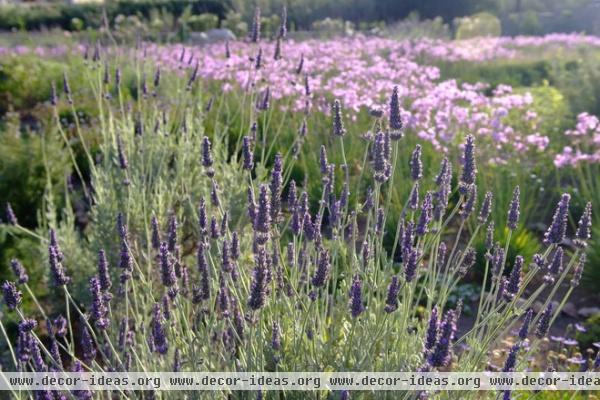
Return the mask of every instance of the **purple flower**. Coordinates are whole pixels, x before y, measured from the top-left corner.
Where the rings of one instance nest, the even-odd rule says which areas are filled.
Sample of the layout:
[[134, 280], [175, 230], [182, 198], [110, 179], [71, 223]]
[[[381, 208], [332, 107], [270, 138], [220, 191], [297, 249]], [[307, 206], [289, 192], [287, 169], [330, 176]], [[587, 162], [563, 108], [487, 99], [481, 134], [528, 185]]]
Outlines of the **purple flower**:
[[354, 277], [352, 285], [350, 289], [350, 311], [353, 318], [357, 318], [364, 310], [364, 306], [362, 300], [362, 286], [358, 273]]
[[477, 200], [477, 187], [474, 183], [473, 185], [469, 186], [467, 190], [466, 196], [466, 200], [462, 203], [460, 212], [459, 213], [462, 218], [466, 220], [472, 213], [474, 211]]
[[271, 220], [274, 224], [277, 221], [280, 209], [281, 209], [281, 190], [283, 182], [283, 171], [282, 158], [280, 153], [276, 153], [274, 164], [271, 174], [270, 190], [271, 194], [271, 204], [270, 208]]
[[518, 255], [515, 259], [515, 262], [509, 278], [506, 290], [505, 297], [508, 300], [512, 300], [516, 296], [519, 291], [521, 283], [521, 275], [523, 263], [523, 257]]
[[526, 314], [521, 327], [518, 334], [520, 340], [526, 340], [529, 332], [529, 326], [532, 320], [533, 314], [533, 309], [529, 309]]
[[248, 171], [252, 170], [254, 165], [253, 158], [254, 155], [252, 145], [251, 138], [247, 136], [244, 136], [243, 139], [242, 156], [243, 154], [243, 169], [248, 170]]
[[[79, 400], [91, 400], [93, 397], [93, 393], [89, 390], [73, 390], [72, 392], [75, 397]], [[84, 370], [81, 361], [77, 360], [74, 360], [74, 361], [71, 368], [72, 372], [84, 372]]]
[[59, 255], [62, 255], [56, 246], [50, 244], [49, 249], [49, 259], [50, 269], [52, 273], [54, 280], [55, 285], [58, 286], [66, 285], [70, 282], [70, 278], [65, 274], [64, 268], [62, 264], [60, 259], [63, 258]]
[[257, 240], [259, 244], [265, 244], [269, 237], [269, 230], [271, 222], [271, 214], [270, 210], [271, 204], [268, 191], [267, 186], [262, 183], [259, 188], [259, 192], [258, 207], [255, 218], [254, 223], [254, 227], [256, 234]]
[[101, 290], [107, 291], [111, 288], [112, 284], [109, 273], [108, 268], [108, 263], [106, 259], [105, 251], [101, 248], [98, 253], [98, 276]]
[[165, 355], [168, 351], [168, 340], [166, 336], [166, 333], [163, 320], [163, 314], [161, 311], [160, 304], [156, 302], [153, 306], [152, 314], [151, 327], [151, 337], [153, 345], [153, 351]]
[[544, 236], [544, 244], [558, 244], [563, 241], [566, 233], [568, 213], [569, 211], [570, 195], [566, 193], [562, 195], [557, 207], [550, 226]]
[[271, 346], [273, 350], [278, 351], [281, 349], [281, 330], [280, 326], [278, 322], [274, 321], [272, 324], [272, 333]]
[[468, 188], [475, 183], [475, 181], [477, 170], [475, 156], [475, 150], [474, 137], [471, 135], [467, 135], [463, 155], [463, 168], [459, 187], [462, 194], [466, 194]]
[[504, 266], [504, 258], [505, 254], [504, 249], [503, 249], [498, 246], [497, 246], [495, 250], [493, 255], [491, 265], [492, 263], [492, 273], [494, 277], [498, 277], [502, 274]]
[[563, 269], [563, 265], [564, 251], [561, 247], [557, 247], [556, 251], [555, 251], [551, 261], [548, 265], [548, 269], [547, 273], [544, 277], [544, 281], [549, 284], [554, 283], [555, 277], [561, 273]]
[[486, 193], [477, 219], [480, 224], [485, 224], [490, 214], [492, 205], [492, 201], [493, 197], [492, 193], [488, 191]]
[[465, 251], [462, 261], [458, 268], [458, 273], [460, 277], [464, 277], [470, 269], [476, 262], [476, 250], [472, 247], [468, 247]]
[[514, 190], [508, 213], [507, 225], [510, 230], [515, 230], [518, 224], [520, 215], [520, 189], [517, 185]]
[[12, 259], [10, 263], [11, 267], [12, 270], [17, 279], [17, 283], [19, 284], [23, 284], [29, 282], [29, 278], [27, 273], [23, 265], [16, 259]]
[[432, 219], [432, 212], [433, 208], [432, 199], [432, 193], [428, 191], [422, 203], [421, 212], [415, 231], [416, 236], [424, 236], [429, 230], [428, 226]]
[[431, 311], [431, 312], [427, 327], [425, 340], [424, 345], [424, 353], [426, 357], [428, 356], [436, 344], [437, 340], [438, 332], [439, 319], [437, 306], [434, 306]]
[[177, 245], [177, 220], [175, 215], [171, 215], [169, 219], [168, 226], [168, 248], [169, 252], [174, 252]]
[[456, 317], [453, 310], [446, 311], [446, 313], [439, 327], [439, 333], [437, 342], [433, 350], [430, 354], [428, 360], [432, 367], [445, 367], [450, 363], [452, 351], [452, 341], [455, 335], [456, 329]]
[[261, 22], [261, 15], [260, 8], [256, 5], [252, 22], [251, 36], [250, 37], [252, 42], [256, 43], [260, 40]]
[[95, 360], [96, 356], [96, 349], [91, 335], [85, 322], [82, 316], [81, 327], [82, 325], [81, 332], [81, 339], [80, 339], [82, 354], [83, 359], [86, 364], [91, 364]]
[[382, 183], [386, 182], [390, 178], [391, 174], [391, 167], [389, 162], [389, 158], [387, 148], [387, 142], [390, 137], [386, 138], [387, 134], [383, 132], [378, 132], [375, 137], [373, 152], [373, 158], [374, 178], [377, 182]]
[[423, 167], [421, 157], [422, 150], [420, 145], [416, 145], [409, 162], [409, 165], [411, 173], [411, 177], [413, 181], [417, 181], [421, 179], [423, 175]]
[[413, 281], [417, 273], [420, 255], [417, 249], [411, 248], [408, 253], [408, 257], [404, 261], [404, 266], [405, 280], [409, 283]]
[[211, 218], [210, 228], [210, 232], [211, 238], [216, 240], [217, 239], [221, 236], [221, 231], [220, 233], [219, 225], [215, 216], [213, 215]]
[[260, 248], [257, 255], [255, 255], [255, 266], [253, 274], [253, 279], [250, 290], [250, 295], [248, 301], [248, 306], [253, 310], [258, 310], [264, 306], [266, 299], [266, 291], [268, 282], [268, 266], [267, 255], [264, 248]]
[[109, 321], [107, 317], [108, 310], [104, 302], [104, 297], [101, 290], [100, 280], [96, 275], [90, 279], [89, 283], [89, 287], [92, 299], [91, 313], [92, 317], [95, 321], [97, 328], [102, 330], [106, 329], [109, 325]]
[[399, 96], [398, 95], [398, 86], [394, 86], [390, 100], [389, 105], [389, 125], [392, 132], [390, 134], [392, 140], [398, 140], [402, 138], [401, 130], [403, 127], [403, 123], [401, 117]]
[[117, 152], [119, 164], [119, 166], [122, 170], [126, 170], [128, 167], [128, 161], [124, 151], [122, 141], [120, 135], [117, 135]]
[[301, 53], [299, 62], [295, 70], [296, 74], [299, 75], [302, 73], [304, 64], [304, 55], [305, 54]]
[[549, 303], [547, 307], [542, 314], [538, 322], [535, 333], [537, 337], [541, 339], [546, 336], [550, 327], [550, 321], [552, 317], [553, 311], [553, 304]]
[[218, 195], [219, 188], [217, 182], [213, 179], [212, 181], [210, 197], [211, 197], [211, 201], [212, 205], [216, 207], [220, 207], [220, 203]]
[[37, 341], [33, 341], [31, 348], [32, 356], [32, 363], [35, 371], [38, 372], [43, 372], [47, 371], [48, 368], [41, 353], [41, 350], [39, 345]]
[[[206, 210], [206, 204], [204, 198], [201, 198], [199, 203], [198, 212], [198, 221], [201, 233], [205, 234], [207, 229], [208, 223], [207, 215]], [[157, 241], [157, 245], [156, 249], [158, 249], [160, 245], [160, 241]]]
[[320, 170], [323, 175], [327, 173], [328, 171], [329, 164], [328, 162], [326, 149], [324, 145], [321, 145], [320, 150]]
[[311, 282], [314, 286], [318, 288], [320, 287], [324, 287], [328, 278], [329, 272], [331, 267], [330, 262], [330, 257], [328, 251], [324, 249], [322, 249], [319, 256], [317, 264], [317, 268]]
[[204, 136], [203, 138], [202, 147], [202, 165], [206, 168], [211, 168], [214, 162], [212, 157], [211, 150], [211, 143], [208, 137]]
[[232, 259], [237, 260], [239, 259], [240, 255], [240, 248], [239, 237], [237, 231], [232, 232], [231, 247], [231, 255]]
[[12, 225], [16, 225], [19, 223], [18, 222], [17, 218], [12, 208], [10, 203], [7, 202], [5, 207], [6, 217], [7, 222]]
[[518, 352], [520, 349], [520, 344], [516, 344], [511, 347], [511, 348], [502, 370], [502, 372], [514, 372], [514, 369], [516, 366]]
[[486, 232], [485, 246], [487, 251], [490, 252], [492, 249], [494, 245], [494, 233], [495, 225], [493, 221], [491, 221], [488, 225]]
[[570, 282], [570, 286], [574, 288], [578, 286], [580, 282], [583, 272], [584, 266], [586, 262], [586, 255], [584, 252], [580, 257], [577, 263], [574, 268], [573, 275], [573, 276]]
[[54, 319], [53, 324], [55, 328], [55, 335], [60, 338], [65, 337], [67, 332], [67, 320], [61, 315], [58, 316], [58, 317]]
[[219, 278], [219, 288], [216, 301], [217, 308], [220, 314], [225, 317], [229, 317], [229, 310], [231, 301], [230, 298], [230, 294], [229, 289], [226, 284], [225, 278], [222, 273]]
[[340, 102], [337, 98], [332, 105], [333, 125], [333, 135], [342, 137], [347, 133], [343, 125], [342, 116], [341, 106]]
[[591, 202], [588, 202], [580, 219], [578, 223], [576, 234], [575, 233], [576, 238], [574, 241], [577, 246], [584, 249], [587, 245], [587, 241], [591, 238], [592, 214], [592, 206]]
[[13, 282], [5, 281], [2, 285], [2, 289], [3, 293], [4, 301], [9, 309], [9, 310], [13, 310], [17, 308], [17, 306], [21, 303], [22, 299], [22, 293], [18, 290]]
[[168, 250], [167, 243], [163, 242], [160, 247], [159, 252], [160, 256], [161, 274], [162, 282], [166, 287], [170, 287], [176, 284], [176, 277], [171, 258], [171, 256]]
[[398, 282], [398, 277], [393, 275], [392, 280], [388, 286], [386, 301], [386, 305], [384, 309], [385, 313], [390, 313], [398, 309], [398, 297], [400, 286]]
[[418, 208], [419, 200], [419, 182], [415, 182], [411, 191], [407, 206], [411, 210], [415, 210]]

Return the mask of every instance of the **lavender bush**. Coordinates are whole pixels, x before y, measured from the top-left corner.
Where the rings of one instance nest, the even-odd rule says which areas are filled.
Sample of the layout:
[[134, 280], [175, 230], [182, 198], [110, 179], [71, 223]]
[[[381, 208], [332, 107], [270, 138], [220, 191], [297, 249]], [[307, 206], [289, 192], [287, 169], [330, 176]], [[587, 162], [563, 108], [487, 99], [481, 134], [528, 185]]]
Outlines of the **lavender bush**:
[[[479, 371], [488, 368], [490, 349], [515, 330], [519, 337], [501, 370], [519, 370], [535, 352], [581, 277], [585, 261], [583, 249], [590, 238], [589, 211], [584, 214], [575, 235], [579, 246], [572, 251], [565, 247], [570, 196], [564, 193], [545, 236], [543, 252], [529, 259], [518, 256], [512, 264], [507, 263], [508, 246], [521, 221], [520, 187], [506, 189], [513, 197], [503, 219], [492, 221], [493, 193], [477, 198], [477, 139], [466, 135], [460, 165], [445, 157], [439, 167], [424, 164], [421, 145], [415, 148], [406, 166], [399, 165], [398, 150], [407, 142], [398, 89], [390, 87], [386, 106], [372, 115], [372, 133], [358, 132], [344, 113], [344, 102], [336, 98], [329, 104], [331, 115], [321, 115], [330, 131], [309, 139], [321, 141], [319, 194], [306, 192], [310, 182], [291, 179], [294, 169], [302, 169], [299, 154], [310, 130], [304, 113], [310, 113], [310, 83], [306, 83], [305, 107], [283, 115], [301, 128], [284, 152], [277, 153], [272, 146], [281, 131], [270, 132], [271, 110], [278, 101], [269, 89], [252, 84], [242, 86], [245, 108], [238, 111], [248, 127], [238, 136], [219, 123], [204, 131], [204, 120], [214, 111], [210, 93], [202, 93], [197, 66], [187, 75], [172, 79], [168, 94], [161, 89], [165, 79], [158, 69], [151, 71], [141, 55], [132, 61], [137, 78], [137, 101], [129, 104], [123, 96], [119, 62], [96, 48], [85, 63], [89, 86], [96, 97], [100, 138], [98, 154], [91, 153], [79, 123], [75, 129], [91, 169], [91, 180], [82, 179], [81, 194], [89, 199], [91, 222], [82, 233], [77, 230], [69, 196], [60, 216], [49, 194], [43, 227], [34, 232], [20, 226], [15, 217], [7, 220], [17, 232], [37, 238], [51, 287], [64, 304], [43, 305], [28, 287], [27, 266], [13, 261], [14, 279], [1, 285], [7, 312], [16, 313], [20, 319], [16, 341], [1, 327], [9, 349], [6, 370], [174, 371], [408, 371]], [[476, 262], [475, 240], [485, 238], [485, 276], [473, 325], [463, 326], [462, 304], [450, 307], [449, 297]], [[52, 105], [68, 104], [77, 120], [74, 97], [67, 76], [55, 86]], [[261, 68], [260, 28], [256, 25], [247, 51], [256, 55], [247, 68], [250, 78]], [[74, 151], [59, 122], [45, 140], [63, 142], [66, 153]], [[349, 160], [346, 151], [349, 142], [361, 144], [362, 158]], [[20, 303], [30, 297], [39, 309], [32, 315], [24, 315]], [[502, 243], [494, 239], [494, 227], [506, 227], [508, 234]], [[559, 285], [571, 278], [571, 286], [565, 296], [558, 298]], [[406, 186], [406, 197], [397, 199], [396, 186]], [[544, 304], [537, 314], [531, 308], [537, 300]], [[337, 165], [328, 160], [332, 154], [343, 161]], [[537, 275], [544, 277], [542, 285], [532, 285]], [[89, 398], [89, 392], [71, 394], [78, 398]], [[391, 211], [400, 204], [399, 218]], [[394, 173], [402, 167], [408, 174]]]

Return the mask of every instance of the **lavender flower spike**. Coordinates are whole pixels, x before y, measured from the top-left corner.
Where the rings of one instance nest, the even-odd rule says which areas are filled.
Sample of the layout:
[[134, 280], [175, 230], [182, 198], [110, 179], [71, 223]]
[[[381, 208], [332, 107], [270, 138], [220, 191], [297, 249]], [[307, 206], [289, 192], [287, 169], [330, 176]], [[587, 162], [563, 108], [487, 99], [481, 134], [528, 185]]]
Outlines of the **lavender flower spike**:
[[515, 262], [509, 278], [506, 290], [505, 297], [508, 300], [512, 300], [516, 296], [519, 291], [521, 283], [521, 274], [523, 263], [523, 257], [518, 255], [515, 259]]
[[433, 348], [437, 342], [439, 319], [437, 306], [432, 308], [428, 324], [424, 345], [424, 352], [427, 356]]
[[255, 43], [256, 43], [260, 40], [261, 26], [261, 12], [259, 7], [257, 6], [255, 9], [253, 18], [252, 22], [251, 37], [251, 41]]
[[520, 190], [519, 186], [516, 186], [513, 192], [513, 196], [510, 205], [508, 213], [507, 225], [509, 229], [514, 231], [517, 227], [519, 221], [520, 213]]
[[456, 330], [456, 317], [454, 311], [449, 310], [445, 315], [439, 329], [439, 336], [435, 347], [428, 358], [429, 364], [434, 367], [442, 367], [446, 366], [450, 363], [452, 351], [452, 343]]
[[557, 207], [550, 226], [544, 236], [544, 244], [558, 244], [563, 241], [566, 233], [568, 213], [569, 211], [570, 195], [566, 193], [562, 195]]
[[243, 145], [242, 149], [243, 159], [243, 169], [249, 171], [253, 169], [254, 164], [253, 157], [254, 157], [251, 140], [250, 136], [243, 136]]
[[352, 285], [350, 291], [350, 311], [353, 318], [357, 318], [364, 310], [364, 306], [362, 302], [362, 285], [358, 273], [354, 277]]
[[253, 275], [253, 279], [250, 290], [250, 296], [248, 300], [248, 306], [253, 310], [258, 310], [264, 306], [266, 299], [267, 273], [268, 275], [267, 266], [267, 261], [266, 260], [267, 256], [264, 248], [260, 248], [258, 253], [256, 256], [256, 264]]
[[105, 251], [101, 248], [98, 253], [98, 274], [100, 286], [101, 290], [107, 291], [111, 288], [112, 284], [109, 273], [108, 268], [108, 263], [106, 259]]
[[398, 309], [398, 295], [400, 287], [397, 276], [393, 276], [391, 282], [388, 286], [386, 301], [386, 305], [384, 309], [385, 313], [390, 313]]
[[29, 281], [29, 277], [23, 265], [16, 259], [12, 259], [10, 263], [11, 267], [12, 270], [17, 279], [17, 283], [19, 284], [23, 284], [28, 282]]
[[65, 274], [64, 268], [60, 260], [60, 255], [59, 251], [56, 246], [51, 245], [49, 247], [49, 259], [50, 269], [52, 273], [54, 280], [55, 285], [58, 286], [66, 285], [70, 282], [70, 278]]
[[409, 164], [411, 172], [411, 177], [413, 181], [417, 181], [421, 179], [423, 175], [423, 167], [421, 159], [421, 154], [422, 150], [420, 145], [416, 145], [411, 157]]
[[332, 105], [333, 125], [333, 135], [341, 137], [345, 135], [346, 131], [343, 125], [342, 116], [341, 106], [340, 102], [337, 98]]
[[154, 351], [160, 354], [166, 354], [168, 351], [168, 342], [164, 325], [163, 318], [163, 314], [161, 311], [159, 303], [155, 303], [153, 307], [151, 325], [151, 335]]
[[547, 307], [542, 314], [538, 322], [535, 333], [537, 337], [541, 339], [546, 336], [550, 327], [550, 321], [552, 317], [553, 311], [553, 304], [549, 303]]
[[475, 156], [475, 151], [474, 138], [471, 134], [466, 137], [466, 142], [464, 147], [463, 160], [463, 165], [462, 176], [461, 174], [459, 189], [462, 194], [466, 194], [469, 187], [475, 183], [475, 181], [477, 170]]
[[583, 248], [587, 247], [587, 242], [591, 237], [592, 213], [592, 205], [590, 201], [586, 205], [584, 212], [579, 220], [577, 230], [575, 236], [577, 237], [574, 241], [576, 246]]
[[17, 225], [18, 221], [16, 216], [12, 208], [11, 204], [7, 202], [5, 207], [6, 217], [7, 222], [12, 225]]
[[3, 293], [4, 301], [9, 309], [10, 310], [16, 309], [21, 302], [22, 298], [21, 292], [17, 289], [15, 284], [13, 282], [5, 281], [2, 285], [2, 289]]
[[401, 117], [399, 96], [398, 95], [398, 86], [394, 86], [390, 100], [389, 107], [389, 125], [391, 130], [390, 135], [392, 140], [398, 140], [402, 138], [402, 133], [403, 123]]
[[328, 277], [330, 268], [331, 268], [330, 263], [330, 258], [329, 253], [324, 248], [320, 253], [315, 274], [312, 279], [312, 284], [316, 287], [324, 287]]
[[518, 352], [520, 349], [520, 344], [516, 344], [511, 347], [509, 354], [505, 362], [505, 364], [502, 370], [502, 372], [513, 372], [516, 365]]
[[485, 224], [489, 216], [491, 211], [493, 195], [492, 193], [488, 191], [485, 195], [483, 202], [481, 206], [480, 212], [477, 219], [480, 224]]
[[521, 327], [518, 334], [520, 340], [526, 340], [529, 332], [529, 326], [531, 322], [533, 315], [533, 309], [529, 309], [526, 314]]
[[270, 210], [271, 204], [267, 187], [266, 185], [262, 184], [259, 189], [258, 209], [255, 216], [254, 225], [258, 242], [260, 244], [266, 243], [269, 237], [269, 229], [271, 222], [271, 214]]
[[102, 330], [106, 329], [109, 325], [109, 321], [106, 317], [108, 312], [108, 310], [104, 302], [104, 297], [101, 291], [100, 280], [96, 275], [90, 279], [89, 283], [89, 287], [92, 299], [92, 303], [91, 312], [93, 318], [98, 329]]
[[176, 284], [176, 277], [170, 254], [168, 250], [167, 243], [163, 242], [160, 247], [159, 254], [160, 254], [160, 258], [161, 272], [162, 282], [166, 287], [170, 287]]

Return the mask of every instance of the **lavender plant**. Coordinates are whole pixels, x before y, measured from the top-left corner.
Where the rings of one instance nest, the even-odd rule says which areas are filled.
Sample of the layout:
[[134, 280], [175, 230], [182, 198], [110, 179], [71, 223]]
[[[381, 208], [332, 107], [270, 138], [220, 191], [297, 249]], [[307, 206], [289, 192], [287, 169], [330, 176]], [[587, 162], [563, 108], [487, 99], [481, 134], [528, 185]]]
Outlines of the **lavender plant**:
[[[544, 337], [581, 277], [584, 244], [590, 239], [588, 209], [576, 233], [579, 245], [567, 259], [563, 259], [570, 195], [563, 195], [545, 238], [544, 251], [529, 261], [519, 256], [510, 266], [506, 256], [512, 233], [520, 225], [520, 190], [515, 187], [505, 221], [490, 221], [491, 193], [478, 201], [476, 140], [467, 135], [460, 167], [444, 159], [435, 178], [425, 172], [438, 166], [425, 165], [419, 145], [408, 162], [410, 174], [398, 175], [398, 150], [404, 139], [397, 89], [390, 89], [389, 120], [375, 115], [374, 134], [363, 139], [364, 157], [359, 160], [346, 159], [346, 142], [360, 135], [344, 117], [343, 103], [336, 99], [330, 104], [329, 137], [312, 136], [321, 142], [319, 195], [306, 191], [310, 183], [291, 179], [293, 168], [301, 168], [299, 153], [307, 134], [306, 122], [285, 152], [273, 154], [273, 144], [281, 130], [269, 137], [273, 99], [254, 84], [240, 89], [248, 100], [240, 118], [247, 123], [247, 132], [233, 135], [225, 125], [204, 131], [204, 118], [212, 111], [199, 100], [206, 97], [197, 79], [197, 66], [190, 76], [172, 77], [175, 90], [164, 94], [160, 86], [168, 77], [154, 78], [153, 96], [145, 96], [147, 65], [137, 52], [134, 58], [140, 97], [129, 107], [120, 93], [120, 80], [105, 79], [105, 69], [120, 71], [112, 58], [87, 61], [89, 87], [96, 97], [101, 138], [98, 158], [91, 159], [90, 212], [91, 223], [83, 233], [75, 229], [72, 210], [67, 207], [59, 219], [50, 197], [44, 226], [32, 234], [44, 251], [49, 283], [64, 300], [64, 307], [46, 307], [27, 286], [27, 266], [13, 262], [14, 279], [1, 286], [7, 311], [19, 314], [20, 322], [16, 343], [1, 327], [10, 352], [10, 370], [41, 370], [47, 366], [58, 370], [121, 371], [321, 371], [327, 369], [338, 371], [479, 371], [486, 368], [490, 349], [515, 328], [528, 346], [512, 348], [504, 370], [516, 370]], [[461, 306], [449, 306], [449, 296], [476, 262], [475, 239], [486, 236], [484, 284], [473, 326], [462, 327]], [[398, 218], [391, 212], [395, 185], [411, 186]], [[503, 243], [494, 242], [492, 223], [508, 226], [509, 235]], [[77, 101], [65, 76], [63, 98], [52, 100], [73, 106]], [[19, 305], [24, 297], [32, 297], [39, 311], [26, 316]], [[575, 277], [565, 297], [557, 298], [558, 287], [573, 272]], [[260, 14], [257, 10], [251, 41], [260, 41]], [[88, 295], [74, 295], [74, 284], [88, 287]], [[260, 66], [259, 59], [248, 65], [249, 76]], [[341, 153], [341, 165], [330, 162], [332, 153]], [[540, 313], [531, 311], [536, 300], [544, 303]], [[48, 326], [49, 342], [42, 339], [42, 326]], [[533, 285], [535, 276], [547, 276], [541, 285]], [[75, 398], [89, 398], [89, 392], [71, 393]], [[350, 165], [363, 162], [358, 174]], [[279, 42], [281, 57], [285, 57], [284, 42]], [[7, 222], [19, 226], [16, 217]]]

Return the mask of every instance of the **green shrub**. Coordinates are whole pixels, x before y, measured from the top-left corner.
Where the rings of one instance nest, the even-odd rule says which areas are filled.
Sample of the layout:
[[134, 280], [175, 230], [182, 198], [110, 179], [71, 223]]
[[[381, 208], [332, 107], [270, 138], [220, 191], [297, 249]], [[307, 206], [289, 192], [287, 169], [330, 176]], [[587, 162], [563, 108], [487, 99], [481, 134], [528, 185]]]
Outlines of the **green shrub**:
[[186, 22], [190, 29], [195, 32], [204, 32], [218, 27], [219, 21], [218, 16], [213, 14], [207, 13], [203, 13], [203, 14], [191, 16]]
[[248, 24], [242, 20], [242, 15], [238, 13], [234, 12], [228, 12], [225, 19], [221, 21], [221, 26], [222, 28], [231, 30], [237, 37], [243, 37], [247, 35], [248, 29]]
[[459, 18], [455, 21], [456, 30], [455, 39], [467, 39], [477, 37], [496, 37], [501, 35], [501, 24], [499, 19], [495, 16], [486, 12], [482, 12], [467, 17]]
[[579, 342], [580, 348], [584, 350], [588, 348], [594, 348], [593, 343], [600, 342], [600, 313], [589, 317], [585, 322], [586, 332], [577, 332], [576, 337]]

